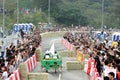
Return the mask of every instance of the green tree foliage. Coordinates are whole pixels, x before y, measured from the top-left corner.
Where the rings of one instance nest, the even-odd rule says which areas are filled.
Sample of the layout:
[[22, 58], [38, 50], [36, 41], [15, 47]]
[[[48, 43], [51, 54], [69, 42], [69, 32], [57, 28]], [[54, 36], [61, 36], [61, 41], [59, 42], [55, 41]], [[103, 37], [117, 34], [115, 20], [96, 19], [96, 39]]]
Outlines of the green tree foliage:
[[[50, 12], [51, 14], [51, 21], [54, 22], [54, 21], [59, 24], [63, 24], [68, 25], [68, 26], [72, 24], [77, 25], [81, 25], [85, 26], [89, 25], [90, 26], [101, 27], [102, 15], [101, 8], [102, 10], [102, 0], [50, 0], [51, 10]], [[42, 22], [47, 22], [48, 16], [48, 2], [49, 0], [19, 0], [20, 18], [20, 23], [32, 22], [33, 24], [37, 25], [37, 23]], [[109, 27], [120, 27], [120, 7], [120, 0], [104, 0], [104, 25], [108, 26]], [[17, 5], [17, 0], [5, 0], [5, 8], [7, 9], [7, 13], [5, 15], [5, 24], [7, 28], [12, 27], [13, 24], [16, 23], [17, 11], [16, 9]], [[2, 26], [2, 13], [0, 13], [0, 26]], [[30, 13], [28, 14], [27, 15], [24, 11], [26, 10], [30, 10]], [[0, 0], [0, 11], [2, 7], [2, 0]]]
[[56, 21], [62, 24], [65, 23], [63, 24], [69, 25], [73, 24], [76, 25], [80, 24], [84, 26], [86, 26], [88, 24], [87, 19], [86, 17], [82, 15], [80, 9], [75, 8], [74, 6], [69, 5], [65, 8], [61, 8], [59, 11], [58, 16], [56, 16]]

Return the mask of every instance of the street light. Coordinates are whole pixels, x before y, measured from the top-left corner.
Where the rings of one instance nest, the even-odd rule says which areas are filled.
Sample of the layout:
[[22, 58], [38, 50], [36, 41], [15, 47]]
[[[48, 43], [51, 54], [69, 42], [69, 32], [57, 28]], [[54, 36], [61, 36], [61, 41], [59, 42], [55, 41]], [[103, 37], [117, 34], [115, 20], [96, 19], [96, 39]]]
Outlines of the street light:
[[101, 28], [103, 28], [104, 24], [104, 0], [102, 0], [102, 21]]
[[48, 0], [48, 22], [50, 25], [50, 0]]
[[5, 21], [5, 0], [3, 0], [3, 11], [2, 9], [3, 14], [2, 17], [3, 15], [2, 26], [2, 30], [4, 34]]
[[19, 0], [17, 0], [17, 24], [19, 24]]

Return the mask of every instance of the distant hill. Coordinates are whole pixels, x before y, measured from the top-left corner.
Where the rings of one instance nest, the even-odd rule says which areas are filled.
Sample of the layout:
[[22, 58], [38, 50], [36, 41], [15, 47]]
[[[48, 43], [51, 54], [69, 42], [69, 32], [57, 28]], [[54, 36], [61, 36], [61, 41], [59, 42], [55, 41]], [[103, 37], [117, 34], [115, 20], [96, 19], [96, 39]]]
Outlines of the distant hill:
[[[51, 1], [50, 5], [51, 3], [51, 21], [58, 24], [63, 24], [69, 26], [74, 25], [91, 26], [98, 27], [96, 28], [101, 27], [101, 18], [102, 0], [49, 0]], [[48, 0], [19, 0], [20, 16], [20, 22], [22, 23], [27, 22], [31, 22], [37, 26], [37, 23], [40, 22], [47, 22], [48, 18]], [[119, 16], [120, 10], [120, 0], [104, 0], [104, 25], [108, 26], [109, 27], [119, 27], [120, 25], [120, 14]], [[5, 0], [5, 9], [7, 10], [6, 13], [5, 22], [6, 20], [6, 26], [7, 28], [11, 28], [14, 23], [16, 23], [17, 11], [16, 12], [17, 4], [17, 0]], [[2, 12], [1, 14], [2, 2], [4, 0], [0, 0], [0, 27], [2, 24]]]

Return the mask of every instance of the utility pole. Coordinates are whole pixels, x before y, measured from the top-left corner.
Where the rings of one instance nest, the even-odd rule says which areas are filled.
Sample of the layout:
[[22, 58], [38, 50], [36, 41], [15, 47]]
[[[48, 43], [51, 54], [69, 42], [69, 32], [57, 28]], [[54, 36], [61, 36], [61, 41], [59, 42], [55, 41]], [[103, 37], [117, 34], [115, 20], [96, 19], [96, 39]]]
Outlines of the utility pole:
[[19, 0], [17, 0], [17, 24], [19, 24]]
[[48, 0], [48, 22], [50, 25], [50, 0]]
[[2, 10], [3, 14], [2, 17], [3, 15], [2, 26], [2, 30], [4, 34], [5, 29], [4, 31], [5, 27], [4, 29], [5, 25], [5, 0], [3, 0], [3, 9]]
[[104, 0], [102, 0], [102, 21], [101, 28], [103, 28], [104, 24]]

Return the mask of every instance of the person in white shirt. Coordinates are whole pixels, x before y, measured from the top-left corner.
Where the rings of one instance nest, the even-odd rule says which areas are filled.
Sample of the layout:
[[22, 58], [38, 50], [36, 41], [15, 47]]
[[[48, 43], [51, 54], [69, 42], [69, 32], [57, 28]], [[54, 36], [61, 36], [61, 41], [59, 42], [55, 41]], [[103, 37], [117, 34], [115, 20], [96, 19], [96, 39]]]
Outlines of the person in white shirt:
[[13, 66], [13, 62], [12, 61], [9, 63], [8, 64], [9, 73], [12, 74], [15, 69]]
[[8, 80], [8, 76], [7, 67], [2, 67], [2, 69], [3, 73], [1, 78], [3, 79], [1, 80]]
[[1, 52], [1, 48], [2, 48], [0, 45], [0, 58], [2, 58]]
[[4, 41], [2, 41], [1, 50], [1, 56], [4, 60], [5, 55], [5, 51], [6, 47], [5, 49]]

